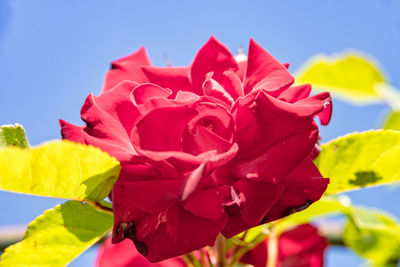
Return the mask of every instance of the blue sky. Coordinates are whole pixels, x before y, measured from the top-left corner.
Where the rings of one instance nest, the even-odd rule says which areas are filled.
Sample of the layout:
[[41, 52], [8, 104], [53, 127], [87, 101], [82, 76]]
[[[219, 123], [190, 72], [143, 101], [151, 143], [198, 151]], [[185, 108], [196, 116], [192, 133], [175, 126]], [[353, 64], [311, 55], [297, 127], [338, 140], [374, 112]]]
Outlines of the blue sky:
[[[153, 63], [157, 65], [165, 65], [165, 53], [174, 65], [189, 65], [197, 51], [212, 34], [236, 52], [240, 46], [247, 47], [250, 36], [281, 61], [291, 63], [291, 70], [295, 70], [308, 58], [317, 53], [335, 53], [347, 48], [358, 49], [374, 56], [382, 65], [395, 87], [400, 88], [400, 0], [334, 0], [226, 1], [175, 1], [167, 0], [161, 1], [41, 0], [0, 0], [0, 124], [19, 122], [25, 127], [31, 144], [38, 144], [47, 140], [59, 138], [58, 118], [80, 124], [79, 112], [85, 98], [91, 92], [99, 94], [104, 75], [111, 61], [134, 51], [142, 45], [146, 47]], [[333, 117], [330, 125], [321, 129], [322, 138], [326, 141], [346, 133], [379, 127], [379, 121], [387, 110], [384, 105], [372, 105], [364, 107], [357, 107], [335, 100]], [[0, 225], [25, 223], [61, 201], [0, 192]], [[377, 188], [349, 194], [355, 203], [383, 207], [400, 217], [400, 209], [393, 204], [398, 202], [398, 190], [391, 188]], [[336, 250], [328, 254], [328, 266], [355, 266], [359, 261], [348, 253]], [[88, 252], [70, 266], [86, 266], [93, 258], [93, 252]]]

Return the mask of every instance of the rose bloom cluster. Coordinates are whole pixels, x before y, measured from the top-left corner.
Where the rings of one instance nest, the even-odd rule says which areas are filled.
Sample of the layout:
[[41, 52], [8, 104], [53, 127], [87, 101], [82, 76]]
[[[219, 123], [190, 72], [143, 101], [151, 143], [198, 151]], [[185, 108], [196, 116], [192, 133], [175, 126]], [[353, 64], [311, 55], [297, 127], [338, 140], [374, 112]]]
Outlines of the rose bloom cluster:
[[200, 49], [189, 67], [153, 67], [143, 47], [129, 56], [113, 62], [111, 68], [106, 75], [103, 89], [99, 96], [89, 95], [81, 110], [81, 117], [86, 125], [78, 126], [60, 120], [62, 138], [96, 146], [120, 160], [122, 168], [120, 175], [110, 195], [113, 205], [114, 216], [113, 243], [118, 243], [127, 238], [133, 241], [138, 251], [152, 262], [174, 257], [213, 244], [220, 233], [228, 238], [257, 225], [275, 220], [301, 210], [320, 198], [330, 180], [322, 177], [312, 160], [318, 152], [317, 145], [319, 134], [314, 118], [318, 116], [323, 125], [329, 122], [331, 111], [331, 99], [328, 92], [310, 96], [311, 85], [293, 86], [294, 79], [287, 69], [288, 65], [279, 62], [254, 41], [250, 40], [247, 60], [237, 62], [235, 58], [223, 44], [211, 37], [205, 45]]
[[[299, 226], [284, 233], [278, 238], [277, 243], [275, 266], [280, 267], [322, 267], [324, 263], [324, 252], [328, 246], [328, 242], [324, 237], [320, 236], [316, 228], [309, 224], [304, 224]], [[141, 255], [134, 251], [132, 242], [128, 241], [124, 241], [118, 244], [112, 244], [110, 239], [107, 239], [105, 243], [99, 249], [96, 261], [96, 267], [185, 267], [186, 265], [183, 259], [178, 257], [162, 261], [154, 264], [150, 263]], [[265, 239], [263, 242], [242, 256], [240, 263], [249, 265], [255, 267], [263, 267], [267, 266], [268, 260], [268, 239]], [[200, 253], [194, 253], [198, 258], [199, 262], [205, 267], [209, 267], [209, 264], [203, 262], [202, 257], [198, 255]], [[208, 253], [203, 251], [203, 256], [208, 259], [213, 258]]]

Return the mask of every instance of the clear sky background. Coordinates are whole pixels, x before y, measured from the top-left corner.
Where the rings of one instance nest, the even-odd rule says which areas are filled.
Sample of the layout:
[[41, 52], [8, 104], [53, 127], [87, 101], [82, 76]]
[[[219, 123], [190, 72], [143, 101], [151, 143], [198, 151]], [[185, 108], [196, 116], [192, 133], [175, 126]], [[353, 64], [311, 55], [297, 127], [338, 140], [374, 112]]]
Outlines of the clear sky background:
[[[165, 53], [174, 65], [189, 65], [197, 51], [212, 34], [235, 52], [242, 46], [246, 47], [251, 37], [282, 62], [291, 62], [291, 71], [295, 70], [308, 58], [317, 53], [336, 53], [348, 48], [360, 50], [373, 56], [381, 63], [394, 86], [400, 89], [400, 0], [282, 0], [236, 1], [232, 0], [174, 1], [166, 0], [160, 1], [53, 0], [0, 0], [0, 125], [18, 122], [25, 127], [30, 143], [34, 145], [48, 140], [60, 138], [58, 120], [62, 118], [73, 123], [80, 123], [79, 112], [86, 96], [91, 92], [99, 94], [104, 75], [111, 61], [134, 51], [141, 46], [145, 46], [154, 64], [165, 66]], [[380, 121], [388, 109], [383, 105], [372, 105], [361, 107], [352, 106], [335, 99], [333, 117], [330, 125], [320, 129], [324, 142], [350, 132], [379, 128]], [[0, 225], [27, 223], [47, 209], [63, 201], [59, 200], [0, 192]], [[400, 218], [399, 188], [375, 188], [349, 194], [354, 203], [384, 208]], [[330, 249], [327, 258], [327, 266], [355, 266], [361, 263], [360, 259], [343, 249]], [[72, 262], [71, 266], [91, 266], [95, 253], [93, 249]]]

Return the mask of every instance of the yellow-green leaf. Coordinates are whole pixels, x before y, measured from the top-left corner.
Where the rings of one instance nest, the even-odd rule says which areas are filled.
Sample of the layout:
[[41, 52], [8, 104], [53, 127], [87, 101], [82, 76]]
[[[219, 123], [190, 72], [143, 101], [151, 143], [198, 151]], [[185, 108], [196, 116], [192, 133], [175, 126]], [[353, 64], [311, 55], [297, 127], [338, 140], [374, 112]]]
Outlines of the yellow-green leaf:
[[296, 82], [300, 84], [305, 83], [311, 83], [314, 88], [330, 92], [346, 101], [347, 100], [353, 103], [362, 103], [375, 102], [381, 98], [375, 87], [379, 84], [386, 83], [386, 79], [384, 74], [377, 63], [370, 57], [355, 51], [349, 52], [343, 52], [332, 56], [324, 55], [317, 55], [313, 57], [304, 64], [296, 74]]
[[35, 219], [28, 227], [23, 240], [7, 248], [1, 257], [0, 266], [54, 267], [60, 266], [64, 266], [95, 243], [112, 229], [113, 222], [113, 218], [112, 214], [104, 212], [95, 208], [91, 205], [75, 201], [67, 201], [66, 203], [57, 206], [44, 212], [44, 214]]
[[16, 125], [6, 125], [0, 126], [0, 147], [9, 146], [15, 146], [25, 148], [29, 147], [29, 145], [28, 141], [26, 137], [24, 128], [19, 124], [14, 124]]
[[119, 174], [120, 166], [117, 160], [99, 149], [94, 147], [67, 141], [53, 141], [31, 149], [24, 149], [17, 147], [9, 147], [0, 148], [0, 189], [8, 191], [52, 197], [82, 200], [91, 200], [98, 201], [104, 199], [109, 193]]
[[355, 133], [344, 136], [330, 142], [322, 146], [322, 150], [315, 162], [322, 174], [326, 177], [330, 177], [330, 183], [325, 194], [330, 195], [369, 186], [373, 186], [396, 182], [400, 181], [400, 132], [391, 130], [377, 130], [359, 133]]
[[380, 266], [397, 266], [397, 263], [400, 257], [400, 227], [396, 220], [390, 216], [379, 211], [363, 208], [352, 208], [349, 212], [346, 226], [343, 234], [343, 238], [346, 245], [353, 249], [359, 255], [372, 261]]
[[385, 120], [383, 127], [385, 129], [390, 129], [400, 131], [400, 111], [394, 111], [390, 113]]

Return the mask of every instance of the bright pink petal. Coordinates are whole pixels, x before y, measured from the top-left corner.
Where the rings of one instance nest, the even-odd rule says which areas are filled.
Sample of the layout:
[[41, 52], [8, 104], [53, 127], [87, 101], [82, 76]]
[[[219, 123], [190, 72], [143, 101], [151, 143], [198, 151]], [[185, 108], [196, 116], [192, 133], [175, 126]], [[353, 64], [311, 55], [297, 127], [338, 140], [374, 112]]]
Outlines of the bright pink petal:
[[141, 66], [152, 65], [147, 55], [145, 48], [142, 47], [135, 52], [127, 56], [112, 62], [111, 64], [111, 68], [106, 74], [103, 87], [102, 92], [104, 92], [112, 88], [121, 82], [126, 80], [141, 83], [149, 82], [147, 78], [141, 69]]
[[318, 119], [319, 118], [322, 125], [328, 125], [330, 121], [332, 113], [332, 102], [330, 99], [327, 104], [325, 106], [324, 110], [317, 114]]
[[134, 145], [142, 150], [161, 151], [181, 151], [182, 149], [181, 139], [185, 128], [190, 120], [194, 118], [199, 113], [195, 110], [187, 107], [174, 107], [172, 108], [161, 108], [153, 110], [149, 113], [140, 121], [132, 132], [131, 138]]
[[203, 94], [206, 96], [210, 96], [216, 98], [220, 100], [226, 104], [227, 108], [230, 109], [234, 102], [234, 100], [230, 94], [216, 81], [212, 78], [213, 73], [209, 72], [206, 76], [206, 78], [203, 84]]
[[193, 89], [197, 92], [201, 92], [201, 88], [204, 81], [208, 72], [214, 72], [214, 75], [217, 77], [227, 70], [236, 70], [238, 66], [235, 59], [228, 49], [221, 43], [212, 36], [207, 42], [198, 52], [193, 61], [191, 65], [190, 71], [190, 75], [192, 80]]
[[244, 93], [247, 94], [254, 90], [263, 89], [269, 92], [274, 92], [293, 83], [294, 79], [290, 74], [285, 66], [283, 65], [260, 46], [252, 39], [250, 41], [249, 48], [247, 66], [244, 83]]
[[121, 161], [123, 158], [118, 158], [121, 153], [128, 155], [132, 155], [136, 154], [130, 141], [130, 133], [139, 115], [137, 110], [132, 103], [130, 97], [130, 93], [137, 84], [130, 82], [124, 82], [120, 84], [96, 97], [90, 94], [87, 98], [81, 110], [81, 118], [88, 125], [84, 128], [85, 134], [85, 142], [96, 146], [115, 156]]
[[67, 122], [63, 120], [59, 120], [59, 122], [61, 129], [61, 133], [62, 139], [64, 139], [84, 144], [85, 142], [83, 135], [83, 126], [78, 126]]
[[190, 71], [189, 67], [157, 67], [145, 66], [141, 68], [150, 82], [158, 85], [162, 87], [171, 89], [175, 93], [180, 90], [187, 91], [192, 91], [192, 86], [190, 82], [189, 75], [189, 71]]
[[238, 68], [235, 72], [238, 77], [241, 81], [243, 81], [245, 76], [247, 65], [247, 60], [243, 60], [245, 61], [241, 61], [236, 64], [238, 64]]
[[219, 78], [218, 82], [222, 85], [222, 86], [230, 95], [235, 101], [239, 96], [244, 96], [242, 83], [239, 77], [232, 71], [225, 71]]
[[182, 141], [183, 151], [187, 152], [191, 154], [196, 155], [212, 150], [216, 150], [217, 153], [222, 153], [227, 151], [233, 145], [225, 139], [219, 136], [213, 132], [209, 129], [202, 126], [197, 126], [193, 132], [186, 130], [182, 137]]
[[181, 258], [174, 258], [163, 261], [156, 263], [151, 263], [143, 256], [137, 251], [132, 241], [130, 240], [125, 240], [117, 244], [111, 244], [111, 238], [108, 238], [102, 245], [99, 249], [96, 260], [95, 267], [185, 267], [186, 265]]
[[297, 86], [293, 86], [287, 89], [281, 94], [279, 95], [278, 99], [279, 99], [286, 102], [293, 103], [294, 103], [309, 96], [311, 91], [311, 85], [309, 84], [305, 84], [303, 85]]

